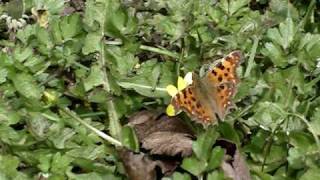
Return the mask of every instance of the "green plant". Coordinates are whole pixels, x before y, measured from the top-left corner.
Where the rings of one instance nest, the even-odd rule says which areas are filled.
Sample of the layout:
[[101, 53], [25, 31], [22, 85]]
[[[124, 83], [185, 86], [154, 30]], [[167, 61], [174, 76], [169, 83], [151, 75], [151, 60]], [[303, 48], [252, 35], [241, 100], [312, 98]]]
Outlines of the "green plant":
[[[241, 50], [245, 55], [245, 60], [239, 69], [240, 83], [235, 97], [236, 109], [228, 115], [224, 122], [208, 129], [204, 129], [190, 122], [188, 117], [180, 115], [195, 131], [192, 148], [193, 154], [181, 160], [180, 168], [170, 175], [174, 179], [185, 179], [193, 177], [215, 179], [223, 178], [223, 172], [219, 166], [223, 161], [224, 149], [214, 145], [218, 138], [228, 139], [236, 144], [249, 167], [252, 179], [313, 179], [320, 176], [320, 142], [319, 77], [320, 39], [319, 30], [319, 3], [314, 0], [306, 2], [299, 1], [267, 0], [252, 1], [248, 0], [221, 1], [203, 0], [154, 0], [142, 1], [118, 0], [64, 1], [22, 0], [23, 13], [29, 16], [25, 25], [11, 32], [4, 18], [0, 21], [0, 177], [4, 179], [31, 179], [35, 178], [62, 179], [122, 179], [125, 173], [118, 154], [118, 148], [123, 147], [139, 152], [141, 148], [135, 130], [127, 124], [130, 115], [143, 109], [155, 109], [160, 108], [162, 113], [170, 100], [165, 88], [170, 84], [175, 84], [177, 77], [191, 71], [199, 71], [202, 66], [209, 63], [235, 49]], [[6, 3], [0, 3], [0, 13], [10, 14], [10, 3], [20, 2], [13, 0]]]

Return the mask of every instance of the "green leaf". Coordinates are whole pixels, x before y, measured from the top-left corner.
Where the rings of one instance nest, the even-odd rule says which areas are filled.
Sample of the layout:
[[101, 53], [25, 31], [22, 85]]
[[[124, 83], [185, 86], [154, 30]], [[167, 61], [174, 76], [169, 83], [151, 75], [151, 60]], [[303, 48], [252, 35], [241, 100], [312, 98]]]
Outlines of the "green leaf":
[[65, 173], [70, 164], [73, 160], [72, 158], [66, 155], [63, 155], [59, 152], [57, 152], [57, 153], [53, 155], [52, 159], [50, 172], [55, 174], [62, 175]]
[[126, 77], [132, 73], [134, 67], [138, 62], [139, 61], [133, 54], [118, 47], [107, 47], [106, 50], [106, 59], [108, 59], [111, 67], [111, 72], [112, 72], [114, 76]]
[[96, 32], [92, 33], [88, 33], [85, 39], [83, 48], [82, 49], [83, 54], [87, 55], [91, 53], [93, 53], [97, 51], [100, 51], [101, 49], [101, 34], [100, 34]]
[[43, 8], [47, 9], [50, 13], [51, 14], [58, 14], [62, 11], [64, 6], [64, 2], [63, 1], [49, 0], [35, 0], [34, 2], [34, 6], [38, 8]]
[[55, 134], [50, 136], [49, 138], [53, 143], [56, 148], [61, 149], [66, 148], [66, 145], [67, 141], [71, 139], [76, 132], [72, 129], [68, 128], [65, 128], [61, 130]]
[[183, 173], [175, 172], [172, 176], [173, 180], [191, 180], [191, 179], [190, 175], [189, 175], [185, 173]]
[[274, 64], [275, 65], [283, 68], [284, 66], [285, 68], [288, 64], [289, 63], [287, 58], [285, 57], [284, 53], [279, 46], [274, 44], [275, 43], [265, 43], [265, 47], [262, 51], [262, 53], [266, 56], [270, 58], [270, 59]]
[[219, 123], [218, 129], [220, 134], [222, 135], [222, 137], [227, 139], [230, 140], [238, 145], [240, 145], [240, 139], [237, 133], [233, 127], [229, 124], [225, 122], [221, 122], [223, 123]]
[[122, 133], [121, 139], [122, 139], [121, 141], [124, 145], [125, 146], [133, 151], [138, 152], [139, 152], [139, 142], [137, 137], [134, 131], [134, 129], [129, 126], [123, 126], [121, 133]]
[[38, 26], [36, 26], [35, 30], [37, 39], [40, 44], [44, 46], [45, 49], [46, 47], [46, 51], [49, 51], [49, 49], [53, 48], [53, 43], [51, 41], [51, 37], [49, 33], [45, 28]]
[[209, 173], [207, 179], [208, 180], [224, 180], [225, 179], [223, 173], [222, 173], [218, 171], [214, 171], [214, 172]]
[[91, 145], [93, 146], [83, 146], [76, 148], [73, 149], [67, 152], [66, 151], [66, 155], [70, 156], [71, 157], [77, 158], [81, 158], [85, 159], [94, 160], [98, 158], [104, 158], [106, 149], [104, 146], [104, 145], [95, 146]]
[[308, 170], [306, 170], [308, 171], [304, 173], [300, 178], [300, 180], [304, 180], [319, 179], [320, 177], [320, 169], [318, 168], [312, 168]]
[[22, 62], [28, 58], [32, 55], [33, 55], [33, 51], [31, 47], [16, 47], [14, 53], [14, 57], [17, 61]]
[[80, 33], [81, 33], [82, 27], [81, 21], [80, 17], [81, 18], [79, 14], [73, 14], [69, 16], [64, 16], [61, 20], [60, 24], [61, 34], [65, 41], [70, 39], [74, 37]]
[[99, 65], [93, 65], [91, 68], [89, 76], [84, 80], [84, 87], [86, 92], [92, 89], [93, 87], [101, 85], [104, 83], [104, 78], [103, 80], [104, 74], [103, 76], [103, 71], [100, 67]]
[[0, 174], [4, 174], [7, 178], [11, 177], [12, 178], [16, 176], [18, 172], [17, 169], [20, 162], [18, 158], [18, 157], [10, 155], [0, 155], [0, 163], [1, 161], [0, 168]]
[[15, 75], [12, 77], [12, 80], [16, 89], [19, 93], [27, 98], [39, 100], [41, 98], [42, 94], [42, 90], [35, 81], [33, 77], [31, 75], [24, 73], [20, 73]]
[[[153, 97], [168, 97], [168, 94], [165, 87], [172, 83], [173, 85], [174, 79], [173, 80], [174, 74], [172, 73], [173, 69], [173, 64], [169, 62], [163, 64], [159, 64], [155, 61], [148, 61], [145, 63], [141, 64], [141, 67], [137, 70], [137, 75], [131, 78], [126, 78], [122, 80], [118, 81], [118, 86], [119, 85], [124, 88], [129, 89], [133, 89], [140, 94], [144, 96]], [[159, 74], [159, 69], [157, 68], [160, 68], [160, 72]]]
[[35, 27], [37, 26], [33, 25], [28, 25], [23, 29], [18, 30], [17, 34], [17, 38], [25, 44], [29, 43], [28, 42], [28, 41], [32, 35], [35, 35]]
[[288, 17], [284, 23], [280, 23], [279, 28], [280, 29], [275, 29], [275, 28], [268, 30], [267, 35], [274, 43], [276, 43], [281, 46], [284, 50], [288, 49], [294, 40], [296, 31], [296, 28], [294, 23], [292, 19]]
[[218, 136], [218, 134], [214, 128], [210, 128], [204, 133], [199, 136], [198, 135], [197, 141], [193, 142], [192, 147], [193, 150], [196, 156], [196, 157], [205, 162], [209, 159], [211, 151], [211, 149], [215, 141]]
[[219, 167], [224, 157], [224, 150], [220, 147], [218, 146], [212, 149], [211, 156], [208, 162], [209, 162], [206, 170], [209, 171], [210, 171], [214, 169]]
[[[125, 35], [129, 34], [133, 34], [136, 32], [137, 28], [137, 21], [134, 15], [129, 13], [124, 9], [120, 6], [116, 9], [113, 3], [108, 3], [109, 8], [110, 6], [109, 11], [106, 15], [105, 32], [106, 34], [112, 37], [116, 37], [124, 39], [127, 39]], [[113, 7], [113, 8], [110, 7], [114, 6]]]
[[320, 119], [319, 121], [320, 117], [320, 108], [315, 108], [315, 112], [314, 110], [313, 115], [311, 118], [310, 127], [312, 130], [310, 131], [317, 133], [318, 137], [320, 134]]
[[1, 68], [0, 66], [0, 84], [4, 83], [4, 81], [5, 83], [7, 78], [8, 72], [8, 70], [4, 68]]
[[228, 14], [228, 16], [232, 16], [236, 14], [236, 12], [238, 12], [244, 8], [244, 6], [248, 5], [250, 1], [248, 0], [237, 0], [233, 1], [223, 0], [219, 3], [219, 5], [221, 8], [225, 13], [226, 14]]
[[265, 130], [269, 130], [271, 131], [275, 129], [284, 118], [285, 116], [286, 118], [286, 114], [281, 104], [274, 103], [268, 102], [261, 102], [256, 106], [254, 112], [256, 113], [248, 120], [259, 124], [259, 126]]
[[185, 159], [184, 157], [181, 167], [192, 174], [196, 176], [198, 176], [204, 172], [206, 168], [207, 164], [207, 162], [199, 160], [194, 156], [186, 158]]

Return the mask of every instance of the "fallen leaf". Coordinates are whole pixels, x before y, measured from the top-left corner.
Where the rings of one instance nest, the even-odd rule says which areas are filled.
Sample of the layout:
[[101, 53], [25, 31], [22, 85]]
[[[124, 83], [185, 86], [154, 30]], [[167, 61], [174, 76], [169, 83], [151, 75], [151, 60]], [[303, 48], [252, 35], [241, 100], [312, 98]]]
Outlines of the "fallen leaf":
[[165, 131], [163, 132], [157, 132], [153, 133], [147, 137], [142, 141], [142, 147], [146, 149], [151, 149], [150, 153], [152, 154], [156, 154], [172, 156], [181, 155], [182, 157], [189, 156], [192, 154], [192, 140], [189, 134], [172, 132]]
[[151, 159], [149, 155], [146, 154], [141, 152], [139, 153], [135, 153], [129, 150], [125, 149], [122, 149], [118, 151], [121, 159], [123, 163], [128, 177], [132, 180], [142, 180], [140, 179], [148, 180], [152, 180], [157, 179], [157, 169], [160, 168], [162, 174], [164, 175], [168, 175], [172, 174], [175, 169], [176, 169], [177, 165], [176, 161], [172, 160], [168, 160], [164, 161], [160, 160], [155, 160]]
[[156, 111], [152, 112], [152, 111], [143, 110], [131, 116], [129, 120], [129, 124], [135, 129], [138, 139], [142, 143], [142, 147], [150, 151], [151, 154], [163, 155], [172, 156], [180, 155], [183, 157], [188, 156], [192, 154], [192, 140], [193, 134], [189, 127], [180, 119], [176, 117], [168, 117], [167, 115], [158, 113]]

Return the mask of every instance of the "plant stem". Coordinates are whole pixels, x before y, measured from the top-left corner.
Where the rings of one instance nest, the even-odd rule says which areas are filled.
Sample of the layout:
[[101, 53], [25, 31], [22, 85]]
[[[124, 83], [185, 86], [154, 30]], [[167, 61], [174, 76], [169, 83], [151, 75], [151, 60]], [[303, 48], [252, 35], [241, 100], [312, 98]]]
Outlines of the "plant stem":
[[172, 57], [176, 59], [179, 59], [179, 55], [175, 53], [169, 51], [165, 49], [162, 49], [154, 47], [143, 45], [141, 45], [140, 48], [142, 50], [144, 50], [157, 53], [159, 54], [166, 55]]
[[[119, 118], [114, 105], [112, 98], [111, 98], [106, 102], [107, 104], [109, 121], [109, 127], [111, 135], [115, 137], [120, 138], [121, 132], [121, 126], [119, 122]], [[101, 42], [101, 47], [100, 54], [99, 65], [103, 73], [104, 78], [103, 79], [103, 89], [109, 94], [111, 94], [111, 90], [107, 72], [106, 71], [106, 65], [104, 44], [102, 40]]]
[[316, 0], [311, 0], [306, 13], [303, 19], [300, 23], [298, 27], [303, 28], [304, 28], [305, 25], [307, 21], [311, 15], [311, 14], [316, 6]]
[[107, 141], [112, 144], [116, 146], [123, 146], [121, 142], [106, 134], [97, 129], [84, 121], [80, 118], [73, 112], [67, 108], [61, 108], [60, 110], [67, 114], [70, 117], [76, 120], [85, 126], [89, 129], [91, 130], [99, 136]]
[[254, 59], [258, 45], [260, 39], [258, 38], [260, 37], [255, 36], [254, 38], [254, 42], [252, 47], [251, 49], [250, 56], [248, 61], [248, 65], [245, 72], [244, 77], [248, 77], [249, 76], [252, 69], [254, 65]]

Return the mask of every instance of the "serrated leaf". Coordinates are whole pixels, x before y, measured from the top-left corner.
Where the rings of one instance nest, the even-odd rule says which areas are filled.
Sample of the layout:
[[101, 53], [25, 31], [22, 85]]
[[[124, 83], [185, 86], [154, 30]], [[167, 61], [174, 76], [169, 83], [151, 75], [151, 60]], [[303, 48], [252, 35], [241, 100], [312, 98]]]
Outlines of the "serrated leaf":
[[199, 136], [196, 141], [192, 144], [192, 148], [196, 156], [196, 157], [205, 162], [209, 159], [210, 155], [211, 149], [218, 135], [218, 134], [214, 128], [210, 128], [204, 133]]
[[101, 85], [105, 82], [104, 81], [103, 76], [104, 78], [103, 72], [99, 65], [93, 65], [91, 68], [89, 76], [84, 80], [84, 87], [86, 92], [92, 89], [93, 87]]
[[20, 74], [16, 74], [12, 79], [14, 85], [16, 89], [19, 93], [27, 98], [39, 100], [41, 98], [42, 94], [42, 90], [39, 86], [35, 81], [31, 75], [24, 73], [18, 73]]
[[203, 172], [204, 172], [207, 165], [207, 162], [199, 160], [194, 156], [186, 158], [184, 158], [181, 166], [181, 167], [192, 174], [196, 176], [198, 176]]
[[101, 49], [101, 34], [100, 34], [96, 32], [92, 33], [88, 33], [85, 39], [83, 48], [82, 49], [83, 54], [87, 55], [91, 53], [93, 53], [97, 51], [100, 51]]
[[285, 56], [283, 51], [282, 50], [279, 46], [274, 44], [275, 43], [267, 43], [266, 42], [265, 47], [262, 52], [265, 56], [268, 56], [273, 63], [277, 66], [281, 67], [285, 67], [289, 64], [288, 60]]
[[79, 14], [74, 14], [72, 15], [63, 17], [61, 20], [60, 24], [61, 34], [65, 41], [70, 39], [79, 34], [80, 33], [81, 33], [82, 28], [80, 16]]

